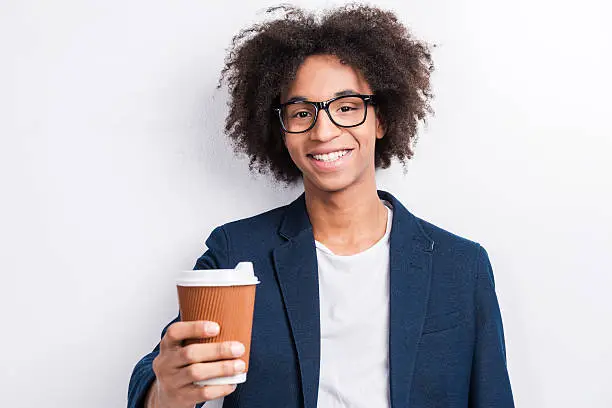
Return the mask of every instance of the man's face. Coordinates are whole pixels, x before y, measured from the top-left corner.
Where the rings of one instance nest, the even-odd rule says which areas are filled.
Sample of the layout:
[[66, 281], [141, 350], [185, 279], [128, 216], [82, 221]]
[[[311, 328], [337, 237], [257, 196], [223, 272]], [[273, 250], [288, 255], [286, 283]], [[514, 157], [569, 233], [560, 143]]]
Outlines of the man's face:
[[[331, 192], [340, 191], [364, 181], [367, 177], [374, 177], [374, 160], [375, 140], [384, 136], [383, 129], [372, 105], [366, 105], [367, 113], [366, 121], [359, 126], [347, 128], [339, 127], [332, 122], [326, 112], [320, 111], [314, 127], [305, 133], [285, 133], [285, 144], [292, 159], [303, 175], [305, 188]], [[295, 79], [281, 98], [282, 103], [295, 98], [303, 98], [307, 101], [325, 101], [342, 94], [372, 94], [372, 90], [361, 74], [348, 65], [342, 63], [337, 57], [329, 55], [314, 55], [306, 58], [297, 71]]]

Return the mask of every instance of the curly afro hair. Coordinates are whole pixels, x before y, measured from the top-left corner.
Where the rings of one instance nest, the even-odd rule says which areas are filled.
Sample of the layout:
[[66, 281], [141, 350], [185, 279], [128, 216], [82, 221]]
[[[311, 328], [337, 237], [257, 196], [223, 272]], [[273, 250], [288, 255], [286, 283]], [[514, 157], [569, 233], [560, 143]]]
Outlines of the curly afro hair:
[[230, 92], [229, 110], [225, 124], [225, 131], [231, 139], [236, 153], [245, 153], [250, 159], [250, 169], [272, 174], [279, 181], [290, 183], [301, 179], [301, 173], [290, 157], [284, 143], [279, 120], [273, 108], [279, 104], [281, 93], [292, 81], [300, 64], [310, 55], [321, 54], [334, 55], [362, 73], [376, 96], [376, 109], [385, 130], [385, 137], [376, 141], [375, 152], [375, 167], [388, 168], [393, 157], [405, 164], [412, 156], [419, 121], [424, 121], [432, 111], [430, 104], [431, 99], [430, 78], [433, 67], [429, 46], [414, 38], [392, 12], [361, 5], [349, 5], [324, 12], [320, 17], [293, 6], [279, 6], [268, 9], [267, 13], [283, 12], [282, 17], [243, 29], [232, 40], [218, 86], [225, 80]]

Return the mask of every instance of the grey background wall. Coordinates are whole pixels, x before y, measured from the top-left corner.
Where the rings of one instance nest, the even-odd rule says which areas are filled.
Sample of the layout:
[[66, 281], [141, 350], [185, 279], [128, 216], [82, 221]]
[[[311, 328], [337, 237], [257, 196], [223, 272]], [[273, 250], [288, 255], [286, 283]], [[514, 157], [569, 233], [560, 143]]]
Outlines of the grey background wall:
[[[277, 186], [264, 177], [249, 175], [245, 158], [235, 158], [222, 133], [227, 93], [215, 88], [227, 45], [237, 30], [261, 18], [268, 1], [83, 1], [1, 0], [0, 5], [0, 193], [1, 319], [3, 327], [0, 339], [0, 407], [123, 407], [129, 376], [134, 363], [157, 343], [161, 328], [177, 313], [174, 273], [193, 266], [213, 226], [290, 202], [301, 189]], [[405, 173], [400, 165], [378, 173], [380, 187], [392, 191], [416, 214], [454, 232], [482, 243], [491, 254], [506, 331], [509, 368], [519, 408], [612, 407], [609, 368], [612, 364], [610, 317], [612, 313], [612, 203], [611, 51], [610, 5], [603, 1], [516, 0], [512, 2], [438, 0], [434, 1], [376, 1], [377, 5], [393, 9], [418, 37], [440, 45], [433, 51], [437, 68], [434, 77], [436, 115], [422, 132], [415, 158]], [[311, 0], [295, 3], [318, 9], [338, 3]]]

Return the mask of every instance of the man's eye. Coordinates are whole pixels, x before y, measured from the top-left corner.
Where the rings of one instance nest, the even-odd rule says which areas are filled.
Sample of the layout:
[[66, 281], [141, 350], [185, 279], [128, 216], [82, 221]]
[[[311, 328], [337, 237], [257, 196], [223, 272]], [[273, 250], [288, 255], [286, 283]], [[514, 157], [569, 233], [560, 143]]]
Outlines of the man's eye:
[[294, 114], [293, 117], [298, 118], [307, 118], [310, 114], [310, 112], [304, 111], [299, 111]]
[[355, 110], [355, 108], [351, 106], [341, 106], [339, 109], [340, 112], [345, 113], [350, 111]]

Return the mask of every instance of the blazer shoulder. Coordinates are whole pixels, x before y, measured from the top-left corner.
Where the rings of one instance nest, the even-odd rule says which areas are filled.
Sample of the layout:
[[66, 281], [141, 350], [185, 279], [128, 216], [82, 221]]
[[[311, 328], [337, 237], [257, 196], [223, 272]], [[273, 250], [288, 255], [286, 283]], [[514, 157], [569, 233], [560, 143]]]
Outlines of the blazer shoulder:
[[263, 233], [276, 232], [282, 220], [288, 205], [284, 205], [247, 218], [240, 219], [229, 222], [221, 226], [229, 234], [233, 235], [247, 232], [254, 233]]
[[[399, 200], [389, 193], [383, 191], [379, 191], [379, 196], [383, 199], [390, 201], [394, 208], [394, 217], [398, 217], [405, 220], [410, 220], [412, 225], [415, 226], [420, 235], [433, 242], [434, 247], [439, 250], [433, 252], [440, 252], [440, 250], [446, 250], [450, 248], [462, 248], [479, 249], [480, 245], [478, 243], [448, 231], [415, 215], [402, 204]], [[408, 225], [403, 223], [401, 225]]]
[[284, 205], [250, 217], [233, 221], [216, 228], [223, 231], [225, 236], [230, 266], [242, 261], [252, 261], [266, 257], [270, 250], [282, 243], [282, 238], [279, 234], [279, 227], [285, 216], [287, 205]]
[[444, 261], [448, 261], [454, 264], [471, 270], [474, 266], [480, 256], [481, 252], [486, 252], [480, 243], [453, 233], [420, 218], [415, 217], [416, 222], [420, 225], [423, 231], [428, 237], [434, 241], [434, 255]]

